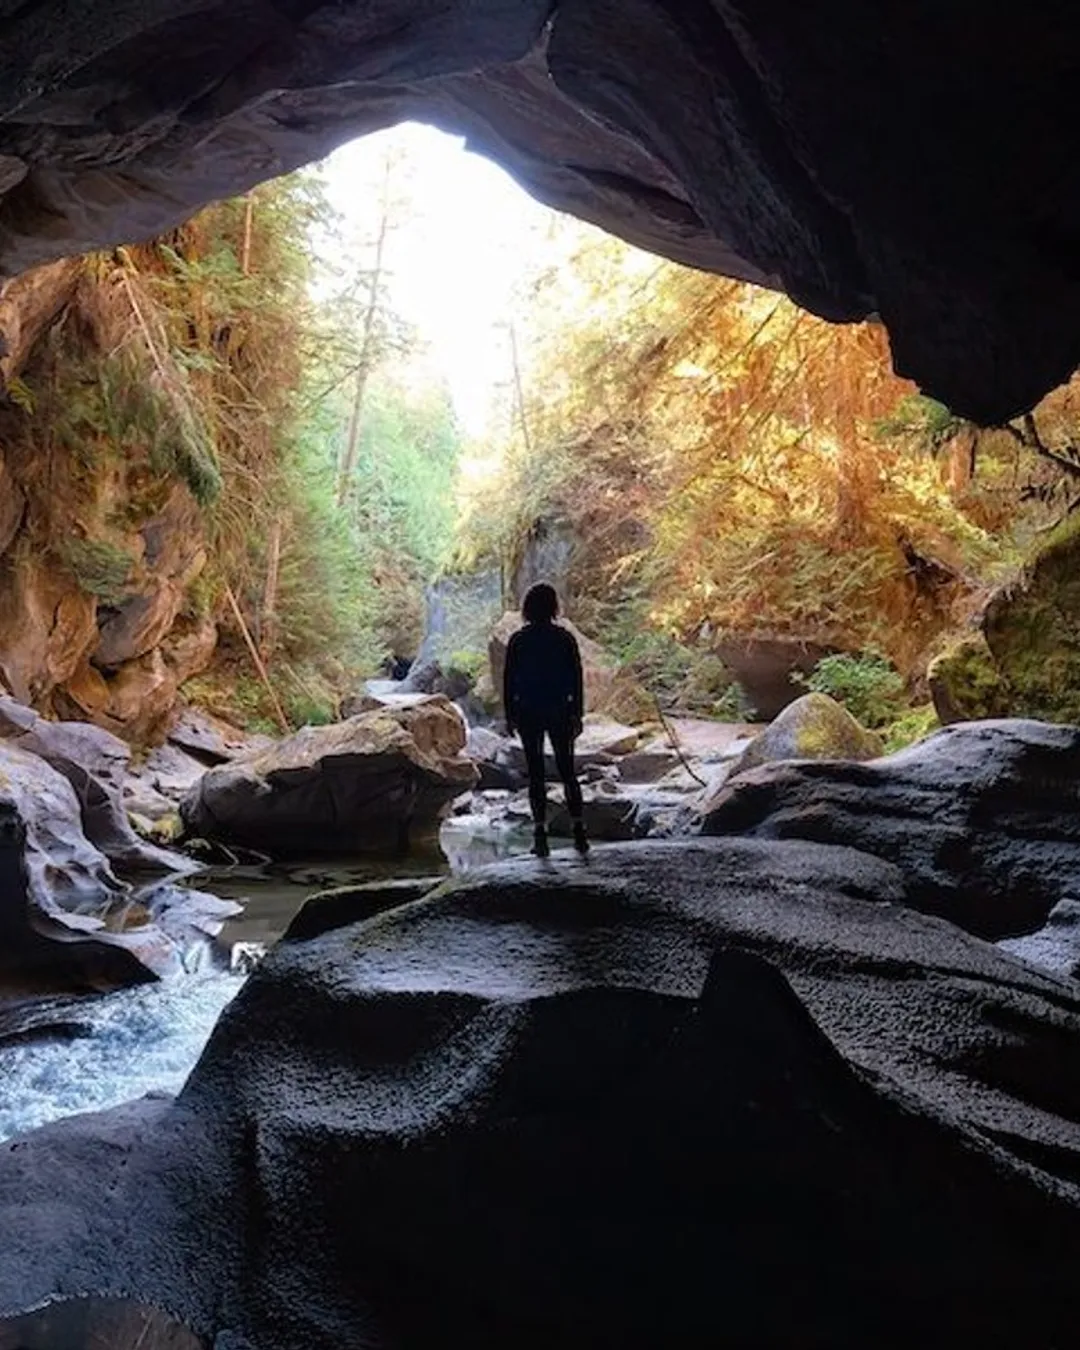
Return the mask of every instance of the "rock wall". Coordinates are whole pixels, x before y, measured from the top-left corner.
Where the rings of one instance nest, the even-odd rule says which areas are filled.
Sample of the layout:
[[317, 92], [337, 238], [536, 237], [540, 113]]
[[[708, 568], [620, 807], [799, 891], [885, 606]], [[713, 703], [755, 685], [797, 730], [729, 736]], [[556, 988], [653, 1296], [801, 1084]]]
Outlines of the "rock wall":
[[[9, 343], [0, 365], [16, 396], [0, 406], [0, 685], [40, 712], [93, 722], [135, 743], [155, 740], [172, 712], [180, 684], [208, 664], [218, 638], [213, 618], [199, 606], [196, 584], [207, 560], [204, 520], [189, 487], [160, 467], [155, 443], [125, 423], [109, 426], [100, 416], [93, 359], [116, 349], [124, 320], [131, 322], [120, 279], [95, 276], [90, 263], [71, 261], [46, 266], [10, 284], [0, 296], [0, 324]], [[55, 370], [74, 371], [86, 365], [85, 406], [77, 378], [61, 403], [37, 396], [50, 385]]]
[[782, 287], [799, 302], [833, 321], [879, 315], [888, 327], [895, 365], [956, 411], [991, 424], [1016, 414], [1069, 375], [1080, 357], [1079, 284], [1072, 244], [1080, 218], [1076, 178], [1078, 131], [1072, 108], [1079, 12], [1059, 2], [977, 7], [957, 0], [911, 9], [834, 0], [828, 5], [673, 4], [668, 0], [432, 0], [355, 5], [148, 1], [94, 6], [92, 23], [79, 6], [40, 0], [5, 6], [0, 75], [0, 271], [16, 272], [61, 255], [159, 232], [203, 205], [319, 157], [351, 137], [409, 118], [434, 122], [497, 159], [539, 198], [685, 263]]
[[935, 708], [942, 723], [1001, 717], [1026, 717], [1058, 722], [1080, 723], [1080, 524], [1070, 517], [1052, 534], [1027, 565], [1021, 578], [994, 593], [984, 608], [977, 627], [931, 664], [928, 677]]

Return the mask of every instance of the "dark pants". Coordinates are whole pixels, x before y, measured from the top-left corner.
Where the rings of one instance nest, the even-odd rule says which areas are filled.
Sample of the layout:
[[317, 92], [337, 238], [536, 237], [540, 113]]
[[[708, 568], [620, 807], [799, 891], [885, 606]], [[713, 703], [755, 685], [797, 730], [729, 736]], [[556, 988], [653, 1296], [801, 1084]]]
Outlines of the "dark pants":
[[520, 717], [518, 727], [526, 760], [529, 782], [529, 800], [534, 823], [542, 826], [546, 820], [546, 801], [544, 741], [545, 734], [550, 738], [558, 774], [564, 786], [568, 812], [573, 820], [581, 820], [583, 807], [581, 789], [576, 777], [574, 767], [573, 732], [569, 718], [536, 718]]

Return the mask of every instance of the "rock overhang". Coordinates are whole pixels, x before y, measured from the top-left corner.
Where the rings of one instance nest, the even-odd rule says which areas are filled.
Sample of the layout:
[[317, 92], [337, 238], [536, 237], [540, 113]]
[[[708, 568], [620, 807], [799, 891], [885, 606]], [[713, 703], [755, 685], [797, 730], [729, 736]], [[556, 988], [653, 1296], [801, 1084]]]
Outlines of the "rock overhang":
[[343, 4], [154, 0], [138, 7], [104, 2], [82, 10], [49, 1], [4, 10], [0, 67], [0, 271], [12, 274], [58, 256], [153, 235], [204, 204], [320, 157], [347, 139], [411, 118], [457, 132], [509, 169], [533, 195], [680, 262], [786, 290], [798, 303], [836, 322], [879, 315], [889, 329], [896, 367], [961, 414], [994, 423], [1031, 406], [1080, 362], [1080, 273], [1075, 264], [1080, 207], [1071, 70], [1080, 14], [1044, 0], [987, 9], [956, 0], [920, 7], [832, 0], [810, 7], [780, 0], [749, 5], [740, 0], [420, 0]]

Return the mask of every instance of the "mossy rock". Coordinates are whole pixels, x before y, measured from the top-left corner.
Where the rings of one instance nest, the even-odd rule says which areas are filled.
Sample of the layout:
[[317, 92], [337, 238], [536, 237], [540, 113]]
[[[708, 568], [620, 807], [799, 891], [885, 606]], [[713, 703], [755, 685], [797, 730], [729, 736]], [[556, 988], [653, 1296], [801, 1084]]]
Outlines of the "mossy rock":
[[982, 624], [988, 648], [1007, 688], [1010, 714], [1063, 722], [1080, 722], [1080, 518], [1065, 522], [1050, 538], [1015, 585], [997, 593], [987, 605]]
[[973, 634], [961, 639], [931, 663], [927, 676], [934, 707], [942, 724], [1007, 716], [1010, 712], [1008, 691], [987, 644], [982, 634]]
[[994, 594], [983, 612], [980, 635], [965, 638], [931, 665], [929, 674], [932, 695], [942, 722], [1009, 716], [1030, 717], [1053, 722], [1080, 723], [1080, 519], [1066, 521], [1045, 544], [1015, 583]]
[[797, 759], [832, 759], [862, 761], [878, 757], [884, 753], [884, 743], [876, 733], [867, 730], [840, 704], [823, 693], [809, 693], [789, 704], [765, 730], [753, 740], [731, 768], [729, 779], [768, 762]]

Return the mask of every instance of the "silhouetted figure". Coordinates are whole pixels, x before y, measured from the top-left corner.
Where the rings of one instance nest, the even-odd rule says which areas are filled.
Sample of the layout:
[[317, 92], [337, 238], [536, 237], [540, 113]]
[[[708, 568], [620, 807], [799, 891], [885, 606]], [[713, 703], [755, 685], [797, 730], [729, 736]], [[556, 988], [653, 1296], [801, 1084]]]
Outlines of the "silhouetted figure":
[[544, 736], [549, 736], [558, 773], [565, 789], [567, 808], [572, 819], [574, 844], [583, 855], [589, 848], [582, 817], [582, 794], [574, 771], [574, 740], [581, 733], [584, 701], [582, 666], [577, 642], [568, 630], [555, 623], [558, 612], [557, 594], [551, 586], [543, 583], [530, 587], [521, 606], [525, 624], [508, 642], [503, 691], [508, 730], [520, 734], [528, 769], [530, 805], [534, 824], [534, 853], [543, 858], [549, 855], [546, 822]]

